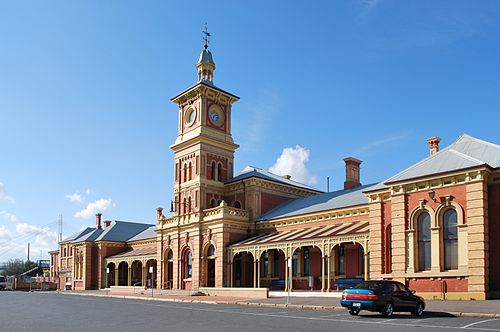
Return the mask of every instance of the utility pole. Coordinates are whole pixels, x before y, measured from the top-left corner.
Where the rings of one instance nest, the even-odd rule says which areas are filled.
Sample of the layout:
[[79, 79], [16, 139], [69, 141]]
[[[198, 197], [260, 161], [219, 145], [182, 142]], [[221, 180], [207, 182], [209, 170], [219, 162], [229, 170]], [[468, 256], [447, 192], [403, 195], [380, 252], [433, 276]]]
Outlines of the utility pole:
[[329, 191], [330, 177], [327, 177], [327, 194]]
[[59, 226], [58, 233], [58, 242], [61, 242], [62, 240], [62, 214], [60, 214], [59, 217], [58, 228]]
[[27, 250], [28, 248], [27, 253], [27, 261], [30, 261], [30, 244], [28, 241], [28, 245]]

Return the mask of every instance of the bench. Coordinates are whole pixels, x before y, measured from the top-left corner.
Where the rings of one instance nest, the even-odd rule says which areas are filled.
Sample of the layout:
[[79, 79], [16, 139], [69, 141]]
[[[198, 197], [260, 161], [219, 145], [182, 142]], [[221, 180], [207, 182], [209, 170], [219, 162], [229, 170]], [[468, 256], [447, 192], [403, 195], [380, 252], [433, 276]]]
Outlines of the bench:
[[270, 289], [272, 290], [277, 289], [284, 290], [285, 288], [286, 281], [283, 279], [276, 279], [271, 281]]
[[344, 289], [347, 288], [351, 288], [356, 286], [365, 280], [362, 278], [338, 278], [335, 283], [337, 290], [341, 289], [340, 288]]

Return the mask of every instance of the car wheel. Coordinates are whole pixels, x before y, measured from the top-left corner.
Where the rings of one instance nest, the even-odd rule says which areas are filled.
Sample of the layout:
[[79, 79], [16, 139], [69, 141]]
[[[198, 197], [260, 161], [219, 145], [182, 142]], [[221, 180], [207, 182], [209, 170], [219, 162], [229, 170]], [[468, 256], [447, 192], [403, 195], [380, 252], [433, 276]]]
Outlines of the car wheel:
[[350, 315], [357, 316], [359, 314], [360, 310], [361, 309], [354, 308], [352, 309], [350, 309], [349, 312]]
[[413, 310], [413, 315], [419, 317], [421, 317], [423, 314], [424, 308], [422, 302], [418, 302], [414, 311]]
[[387, 302], [383, 309], [382, 314], [385, 317], [392, 317], [394, 310], [393, 304], [391, 302]]

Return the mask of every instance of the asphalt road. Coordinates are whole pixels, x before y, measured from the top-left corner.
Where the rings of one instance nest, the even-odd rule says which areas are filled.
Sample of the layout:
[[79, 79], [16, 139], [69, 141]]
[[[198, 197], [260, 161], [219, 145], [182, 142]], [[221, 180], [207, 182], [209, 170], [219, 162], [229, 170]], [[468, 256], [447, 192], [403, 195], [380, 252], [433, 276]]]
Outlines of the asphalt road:
[[456, 330], [487, 331], [500, 331], [500, 319], [466, 318], [427, 316], [419, 319], [406, 314], [396, 315], [391, 320], [374, 313], [362, 312], [359, 317], [350, 316], [345, 310], [322, 311], [251, 307], [228, 305], [213, 305], [134, 300], [44, 293], [0, 292], [0, 332], [13, 331], [132, 331], [136, 332], [155, 331], [333, 331], [451, 331]]

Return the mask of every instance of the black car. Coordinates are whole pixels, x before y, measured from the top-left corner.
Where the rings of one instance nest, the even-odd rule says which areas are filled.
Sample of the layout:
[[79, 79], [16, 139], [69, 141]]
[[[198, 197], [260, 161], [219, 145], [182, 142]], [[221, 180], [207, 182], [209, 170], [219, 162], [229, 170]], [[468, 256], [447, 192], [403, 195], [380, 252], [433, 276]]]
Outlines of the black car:
[[422, 316], [425, 306], [425, 302], [422, 297], [415, 295], [415, 291], [409, 290], [406, 286], [399, 282], [393, 281], [387, 281], [375, 280], [373, 281], [364, 281], [353, 288], [344, 290], [342, 294], [342, 298], [340, 302], [342, 306], [348, 308], [351, 315], [358, 315], [361, 310], [367, 310], [381, 313], [386, 317], [390, 317], [396, 312], [406, 311], [411, 313], [418, 317]]

